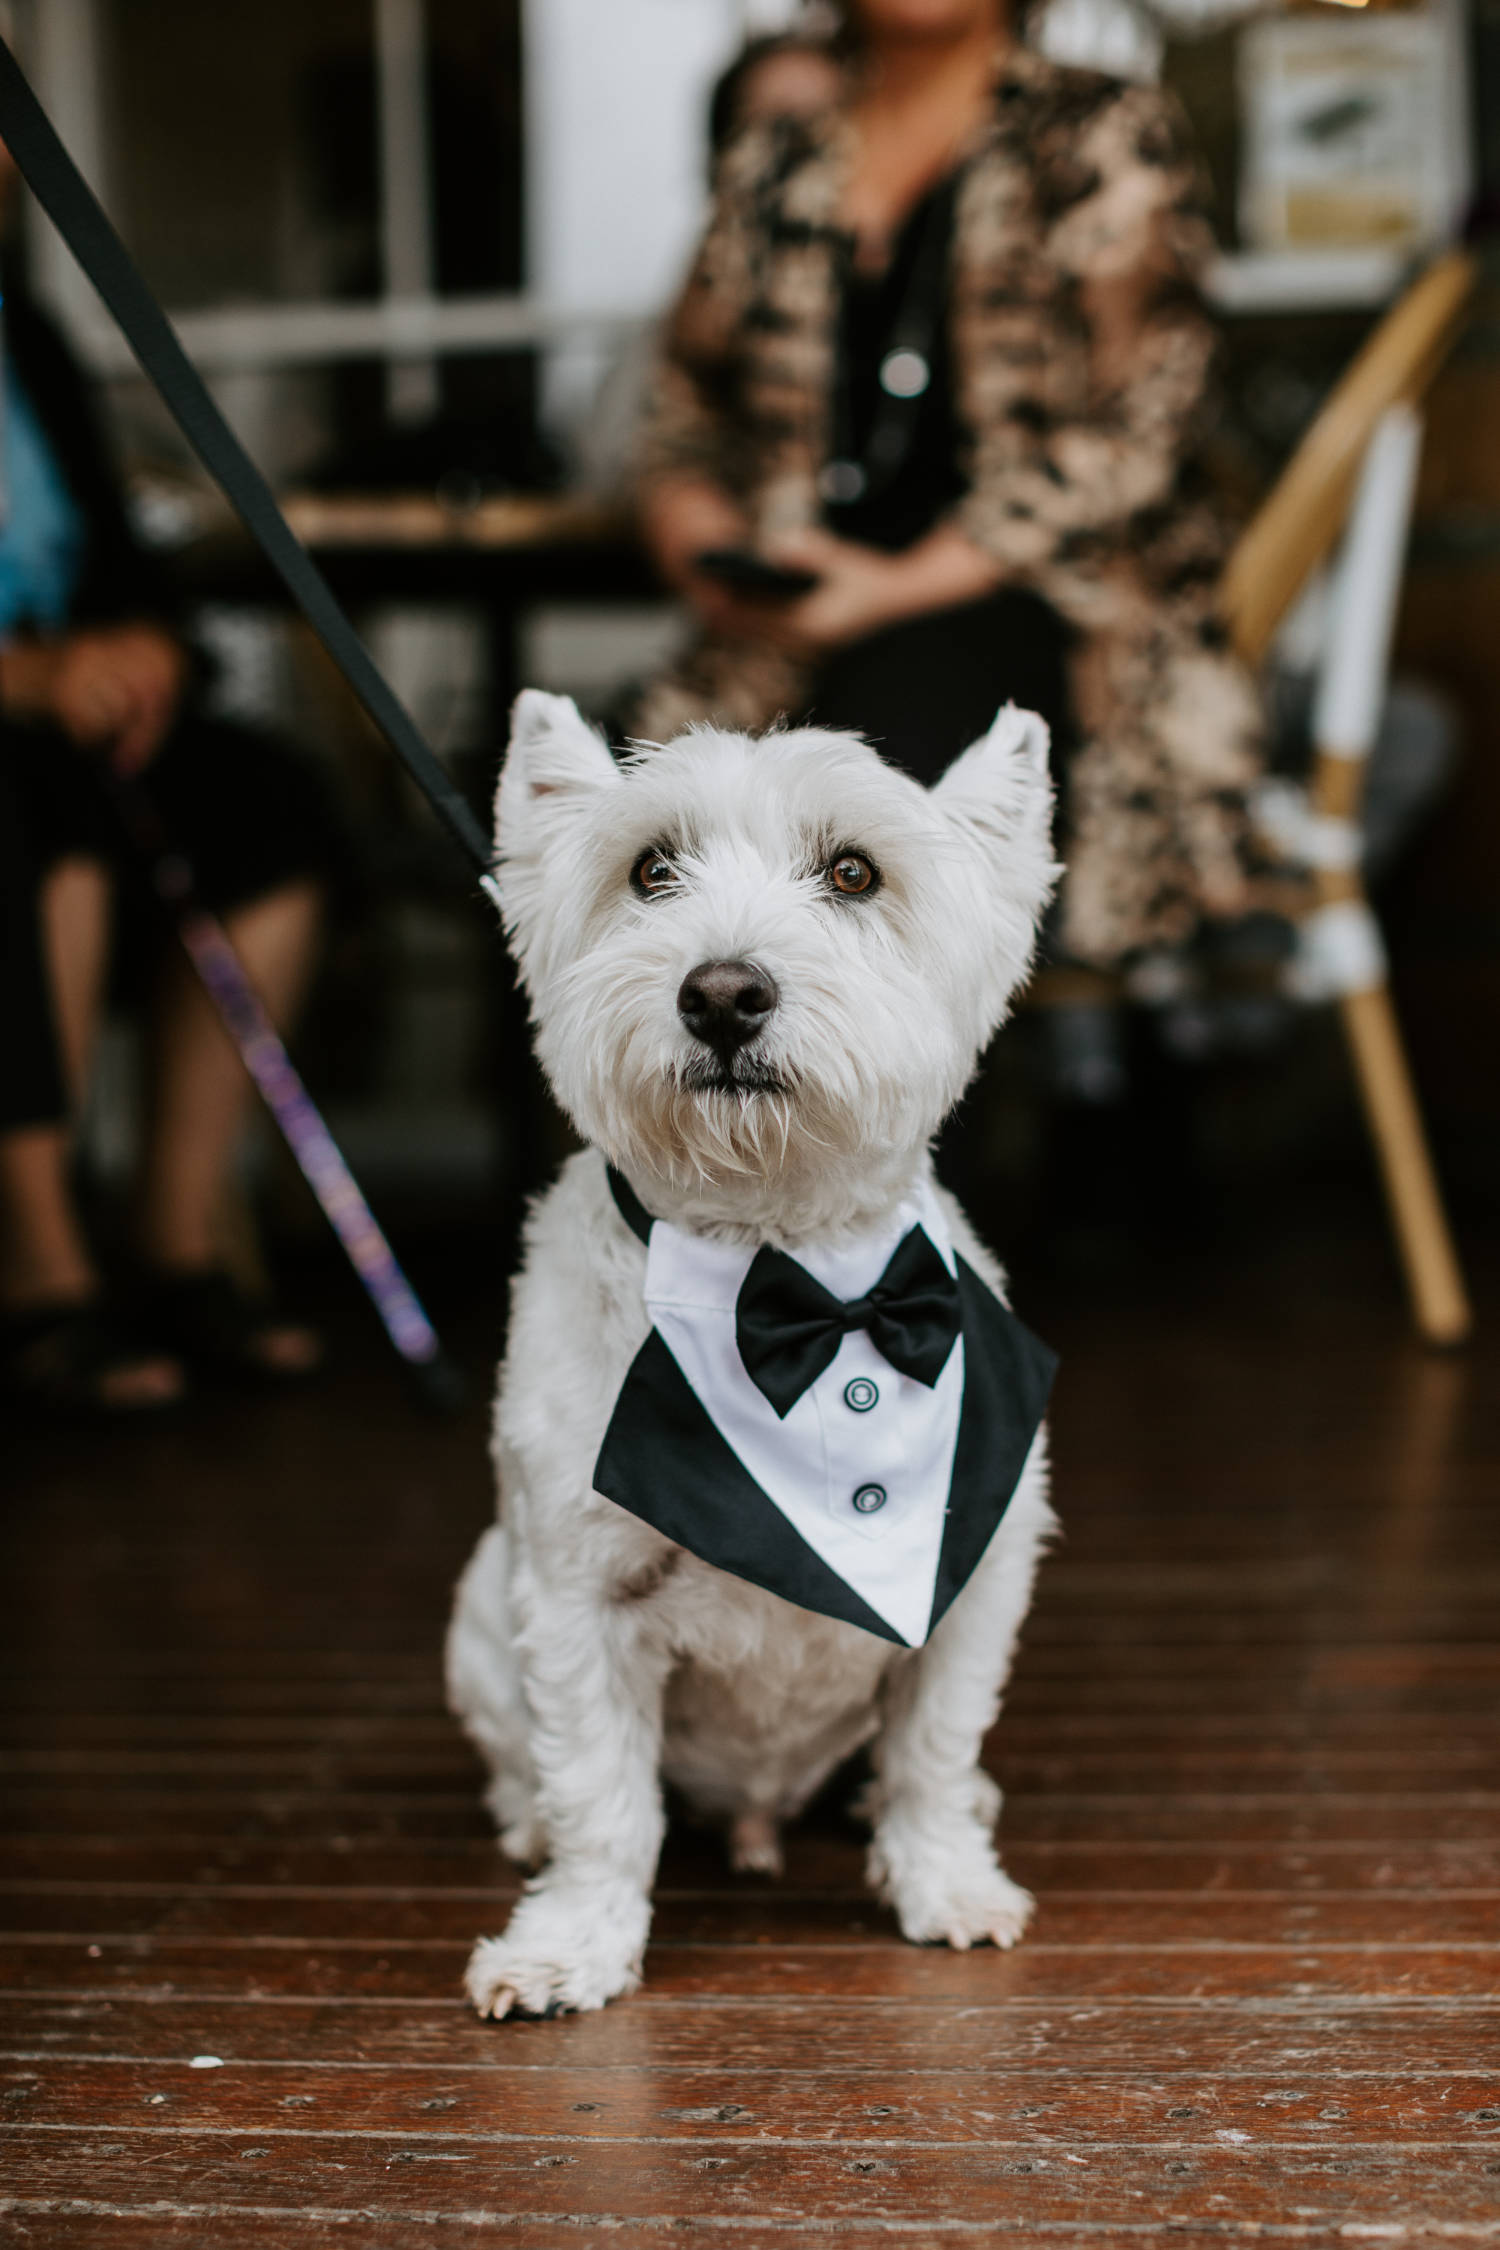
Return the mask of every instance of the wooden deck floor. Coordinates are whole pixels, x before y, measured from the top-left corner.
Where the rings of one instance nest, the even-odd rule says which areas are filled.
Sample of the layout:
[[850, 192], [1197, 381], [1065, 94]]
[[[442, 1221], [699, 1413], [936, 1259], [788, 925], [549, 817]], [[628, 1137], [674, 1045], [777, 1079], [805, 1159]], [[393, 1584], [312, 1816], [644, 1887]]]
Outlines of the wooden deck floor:
[[859, 1838], [830, 1805], [796, 1838], [780, 1885], [729, 1878], [711, 1838], [672, 1834], [644, 1994], [592, 2018], [485, 2027], [457, 1997], [467, 1942], [502, 1918], [473, 1762], [440, 1708], [437, 1657], [448, 1583], [488, 1507], [480, 1409], [439, 1429], [411, 1418], [379, 1360], [357, 1342], [328, 1390], [267, 1408], [240, 1404], [144, 1439], [29, 1439], [8, 1455], [0, 1629], [6, 1776], [0, 1819], [0, 2241], [88, 2250], [188, 2243], [391, 2250], [480, 2239], [783, 2249], [796, 2243], [1474, 2242], [1500, 2238], [1500, 1349], [1494, 1317], [1469, 1358], [1433, 1361], [1409, 1347], [1373, 1220], [1367, 1238], [1058, 1290], [1025, 1306], [1066, 1355], [1055, 1420], [1064, 1543], [1048, 1567], [992, 1762], [1004, 1785], [1007, 1864], [1040, 1896], [1033, 1936], [1011, 1957], [908, 1948], [861, 1888]]

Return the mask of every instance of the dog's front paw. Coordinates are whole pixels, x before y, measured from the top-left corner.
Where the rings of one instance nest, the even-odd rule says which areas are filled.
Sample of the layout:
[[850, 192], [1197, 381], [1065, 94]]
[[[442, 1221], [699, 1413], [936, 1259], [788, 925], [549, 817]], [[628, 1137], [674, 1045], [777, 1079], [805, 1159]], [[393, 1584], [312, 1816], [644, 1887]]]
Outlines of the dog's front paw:
[[984, 1942], [1008, 1949], [1021, 1938], [1035, 1906], [1030, 1894], [1007, 1877], [996, 1861], [987, 1837], [976, 1833], [957, 1840], [946, 1850], [926, 1839], [907, 1839], [888, 1830], [877, 1835], [870, 1854], [870, 1878], [882, 1897], [894, 1908], [904, 1936], [915, 1943], [945, 1943], [960, 1951]]
[[596, 2009], [639, 1986], [650, 1913], [649, 1900], [617, 1884], [585, 1887], [540, 1888], [521, 1899], [503, 1936], [477, 1941], [465, 1972], [466, 1993], [480, 2016], [502, 2018], [514, 2012], [536, 2016]]
[[963, 1879], [950, 1884], [939, 1880], [910, 1888], [894, 1902], [902, 1930], [908, 1940], [919, 1943], [943, 1942], [960, 1951], [987, 1942], [1002, 1948], [1012, 1947], [1023, 1934], [1035, 1904], [1032, 1896], [996, 1868], [985, 1877]]

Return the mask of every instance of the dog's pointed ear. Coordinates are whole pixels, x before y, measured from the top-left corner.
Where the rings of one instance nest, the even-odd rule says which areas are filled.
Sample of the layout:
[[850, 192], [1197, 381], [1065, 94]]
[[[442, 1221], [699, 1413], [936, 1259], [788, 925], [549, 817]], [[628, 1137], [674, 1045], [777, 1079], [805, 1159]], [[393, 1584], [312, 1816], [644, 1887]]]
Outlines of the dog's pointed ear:
[[1037, 858], [1037, 874], [1047, 885], [1058, 872], [1052, 864], [1052, 776], [1048, 762], [1053, 741], [1046, 721], [1035, 711], [1019, 711], [1014, 704], [1003, 704], [994, 717], [994, 726], [958, 756], [932, 790], [944, 811], [1004, 857], [1014, 876], [1018, 856]]
[[949, 822], [956, 846], [981, 878], [969, 886], [982, 953], [980, 988], [976, 995], [976, 1040], [981, 1046], [1001, 1021], [1032, 960], [1042, 917], [1060, 872], [1051, 852], [1052, 787], [1049, 769], [1050, 735], [1040, 715], [1005, 705], [986, 734], [961, 754], [931, 791], [932, 800]]
[[497, 853], [503, 860], [526, 848], [527, 839], [538, 827], [551, 828], [551, 816], [599, 790], [620, 785], [620, 772], [603, 738], [585, 721], [571, 698], [528, 688], [517, 697], [512, 714], [512, 730], [495, 803], [495, 841]]
[[988, 733], [959, 756], [931, 792], [968, 852], [979, 851], [993, 879], [982, 886], [995, 916], [993, 958], [998, 981], [990, 999], [989, 1028], [998, 1022], [1011, 989], [1025, 971], [1043, 914], [1061, 871], [1053, 857], [1051, 838], [1053, 792], [1049, 768], [1050, 735], [1042, 717], [1009, 704], [1001, 709]]
[[1049, 767], [1050, 731], [1040, 715], [1008, 703], [1000, 709], [988, 733], [963, 752], [935, 785], [932, 793], [945, 811], [1000, 843], [1046, 838], [1050, 830], [1053, 796]]

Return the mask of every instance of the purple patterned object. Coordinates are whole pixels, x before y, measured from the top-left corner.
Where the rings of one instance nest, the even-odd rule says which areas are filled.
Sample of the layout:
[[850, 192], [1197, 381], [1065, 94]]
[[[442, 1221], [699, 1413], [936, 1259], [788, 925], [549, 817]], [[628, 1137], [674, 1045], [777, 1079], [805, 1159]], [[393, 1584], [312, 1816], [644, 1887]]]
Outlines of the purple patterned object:
[[140, 783], [105, 767], [111, 794], [132, 840], [150, 864], [153, 885], [223, 1023], [311, 1189], [371, 1299], [396, 1351], [413, 1367], [436, 1372], [443, 1363], [440, 1341], [417, 1299], [326, 1124], [303, 1083], [222, 925], [196, 900], [191, 865], [168, 845], [154, 806]]

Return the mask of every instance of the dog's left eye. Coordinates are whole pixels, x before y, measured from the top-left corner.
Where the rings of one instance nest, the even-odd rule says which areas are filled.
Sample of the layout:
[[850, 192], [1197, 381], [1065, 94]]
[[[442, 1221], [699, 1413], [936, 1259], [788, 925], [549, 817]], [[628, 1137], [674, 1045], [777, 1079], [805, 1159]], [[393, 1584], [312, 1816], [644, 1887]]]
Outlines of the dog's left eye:
[[829, 882], [835, 891], [846, 896], [867, 895], [879, 887], [880, 875], [871, 860], [862, 853], [845, 850], [829, 862], [825, 871]]
[[678, 870], [668, 856], [660, 848], [652, 846], [640, 855], [631, 870], [631, 886], [641, 895], [652, 895], [676, 887], [680, 881]]

